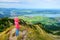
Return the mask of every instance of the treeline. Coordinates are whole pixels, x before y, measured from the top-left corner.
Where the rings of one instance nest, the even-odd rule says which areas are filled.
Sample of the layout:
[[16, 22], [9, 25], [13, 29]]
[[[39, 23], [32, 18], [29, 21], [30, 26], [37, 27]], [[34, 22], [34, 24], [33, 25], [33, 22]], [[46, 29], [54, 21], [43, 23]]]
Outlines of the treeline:
[[7, 30], [5, 29], [9, 27], [12, 25], [13, 25], [13, 21], [15, 20], [11, 19], [10, 19], [7, 17], [3, 18], [0, 18], [0, 32], [5, 31], [3, 30]]

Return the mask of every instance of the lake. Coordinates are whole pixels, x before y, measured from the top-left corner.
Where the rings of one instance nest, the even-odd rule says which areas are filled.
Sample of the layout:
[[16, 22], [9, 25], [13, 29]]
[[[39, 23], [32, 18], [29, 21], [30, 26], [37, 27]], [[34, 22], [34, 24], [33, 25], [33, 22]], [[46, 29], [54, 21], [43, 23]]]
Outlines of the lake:
[[22, 16], [39, 16], [50, 17], [60, 17], [60, 14], [27, 14]]

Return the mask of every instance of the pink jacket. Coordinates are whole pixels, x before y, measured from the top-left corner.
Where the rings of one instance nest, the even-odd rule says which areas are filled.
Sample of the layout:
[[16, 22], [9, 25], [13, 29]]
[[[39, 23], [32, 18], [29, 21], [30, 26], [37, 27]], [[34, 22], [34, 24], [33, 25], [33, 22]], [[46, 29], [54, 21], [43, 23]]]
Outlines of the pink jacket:
[[17, 29], [21, 28], [19, 26], [19, 20], [16, 16], [14, 19], [14, 21], [16, 29]]

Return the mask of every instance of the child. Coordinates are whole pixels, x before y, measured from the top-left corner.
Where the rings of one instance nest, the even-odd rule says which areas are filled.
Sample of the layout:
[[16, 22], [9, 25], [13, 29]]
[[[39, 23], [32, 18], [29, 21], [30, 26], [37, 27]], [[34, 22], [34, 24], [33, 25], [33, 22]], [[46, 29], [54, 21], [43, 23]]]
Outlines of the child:
[[19, 27], [20, 29], [19, 24], [19, 20], [16, 16], [14, 19], [14, 21], [16, 29], [16, 36], [20, 35], [19, 34]]

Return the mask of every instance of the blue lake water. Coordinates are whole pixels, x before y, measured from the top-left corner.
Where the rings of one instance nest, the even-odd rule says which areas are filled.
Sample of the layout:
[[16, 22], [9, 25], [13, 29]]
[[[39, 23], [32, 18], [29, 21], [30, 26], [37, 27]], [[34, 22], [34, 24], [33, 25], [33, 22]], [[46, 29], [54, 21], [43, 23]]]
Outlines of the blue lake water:
[[50, 17], [60, 17], [60, 14], [30, 14], [28, 15], [29, 14], [23, 16], [39, 16]]

